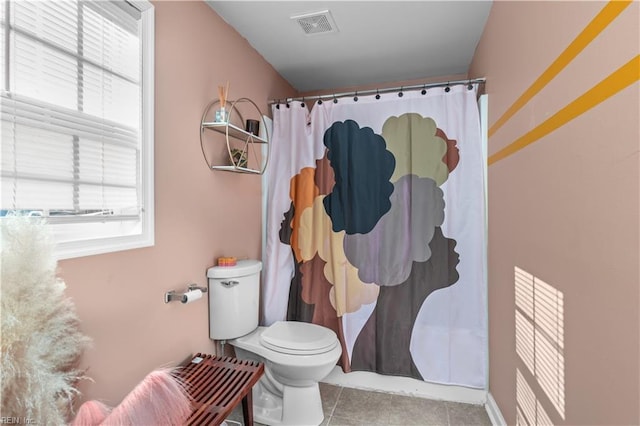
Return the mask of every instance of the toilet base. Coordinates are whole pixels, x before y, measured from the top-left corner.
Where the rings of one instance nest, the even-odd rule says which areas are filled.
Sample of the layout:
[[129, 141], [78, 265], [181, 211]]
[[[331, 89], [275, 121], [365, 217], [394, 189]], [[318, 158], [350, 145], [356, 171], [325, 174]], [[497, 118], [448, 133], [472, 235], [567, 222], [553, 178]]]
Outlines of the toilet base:
[[318, 426], [323, 422], [324, 417], [318, 383], [307, 387], [300, 387], [284, 386], [282, 390], [282, 396], [278, 396], [271, 392], [259, 381], [254, 387], [253, 392], [253, 401], [254, 421], [264, 424], [275, 426]]

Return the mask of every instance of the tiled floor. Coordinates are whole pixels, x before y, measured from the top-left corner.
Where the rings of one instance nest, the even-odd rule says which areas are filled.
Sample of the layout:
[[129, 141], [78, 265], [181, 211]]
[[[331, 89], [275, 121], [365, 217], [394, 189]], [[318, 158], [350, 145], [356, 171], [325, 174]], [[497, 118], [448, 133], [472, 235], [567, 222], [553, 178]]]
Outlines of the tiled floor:
[[[452, 426], [490, 426], [491, 423], [483, 406], [430, 400], [421, 398], [361, 390], [336, 386], [320, 383], [320, 388], [325, 418], [322, 426], [376, 426], [380, 425], [395, 426], [423, 425]], [[241, 409], [236, 409], [228, 419], [242, 422], [242, 414]]]

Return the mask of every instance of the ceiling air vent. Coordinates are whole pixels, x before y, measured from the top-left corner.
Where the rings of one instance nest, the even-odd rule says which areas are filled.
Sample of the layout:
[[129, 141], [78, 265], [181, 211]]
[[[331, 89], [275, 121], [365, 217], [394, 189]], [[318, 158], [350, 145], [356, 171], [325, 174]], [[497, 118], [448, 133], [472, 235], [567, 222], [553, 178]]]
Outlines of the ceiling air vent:
[[292, 16], [291, 17], [292, 20], [296, 20], [306, 35], [310, 35], [323, 34], [337, 32], [338, 30], [329, 10], [325, 10], [323, 11], [315, 12]]

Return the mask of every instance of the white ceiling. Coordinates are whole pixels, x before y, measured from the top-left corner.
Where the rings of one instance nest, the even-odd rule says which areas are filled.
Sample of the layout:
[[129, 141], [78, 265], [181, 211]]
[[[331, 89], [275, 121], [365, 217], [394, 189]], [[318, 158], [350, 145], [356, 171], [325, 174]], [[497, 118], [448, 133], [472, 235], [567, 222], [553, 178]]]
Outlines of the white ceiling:
[[[457, 74], [466, 74], [489, 14], [492, 1], [254, 1], [206, 1], [227, 22], [233, 27], [299, 92], [348, 87]], [[336, 33], [306, 35], [297, 22], [289, 17], [305, 13], [322, 11], [329, 9], [338, 29]]]

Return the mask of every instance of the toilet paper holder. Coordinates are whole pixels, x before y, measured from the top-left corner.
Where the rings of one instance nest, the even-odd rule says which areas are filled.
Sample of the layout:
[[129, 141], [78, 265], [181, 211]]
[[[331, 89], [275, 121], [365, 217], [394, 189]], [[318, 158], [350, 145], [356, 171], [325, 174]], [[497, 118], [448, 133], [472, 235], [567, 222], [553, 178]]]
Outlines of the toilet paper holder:
[[201, 287], [194, 283], [187, 286], [187, 292], [179, 293], [174, 290], [169, 291], [164, 293], [164, 303], [168, 303], [174, 301], [179, 301], [184, 303], [183, 300], [184, 296], [190, 291], [199, 290], [203, 293], [207, 293], [208, 290], [207, 287]]

